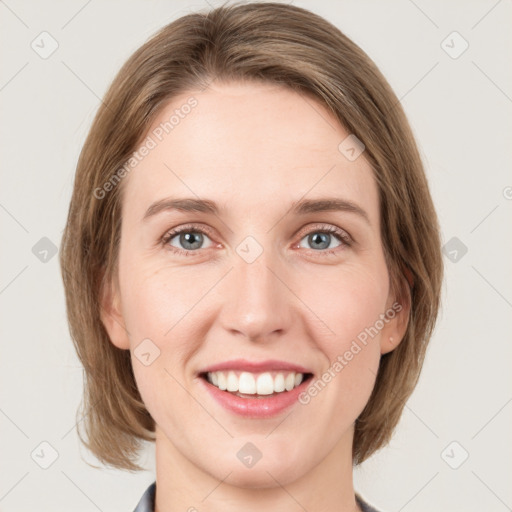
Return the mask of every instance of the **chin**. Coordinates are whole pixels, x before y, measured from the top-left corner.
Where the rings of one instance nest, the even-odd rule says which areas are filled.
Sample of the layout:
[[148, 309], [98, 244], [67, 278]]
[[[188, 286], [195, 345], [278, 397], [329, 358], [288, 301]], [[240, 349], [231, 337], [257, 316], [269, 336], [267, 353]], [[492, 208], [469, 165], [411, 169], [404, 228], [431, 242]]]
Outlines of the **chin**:
[[[305, 470], [303, 457], [298, 460], [293, 457], [287, 456], [285, 449], [281, 450], [277, 448], [267, 448], [267, 456], [264, 452], [258, 460], [254, 459], [255, 462], [248, 461], [246, 466], [243, 461], [244, 457], [243, 447], [241, 450], [238, 446], [234, 460], [231, 456], [221, 459], [218, 457], [214, 457], [215, 463], [213, 467], [212, 476], [219, 480], [224, 480], [227, 484], [243, 488], [256, 489], [273, 488], [277, 486], [290, 484], [302, 476]], [[244, 446], [248, 446], [244, 443], [236, 443]], [[250, 449], [247, 447], [245, 452], [249, 453]], [[238, 456], [240, 453], [240, 460]]]
[[[254, 468], [231, 468], [231, 472], [228, 477], [224, 481], [230, 485], [237, 487], [248, 489], [259, 489], [274, 488], [277, 486], [286, 486], [294, 481], [299, 477], [297, 468], [294, 468], [293, 474], [290, 470], [290, 464], [283, 461], [277, 465], [263, 466], [260, 461]], [[226, 475], [220, 476], [217, 477], [222, 480]]]

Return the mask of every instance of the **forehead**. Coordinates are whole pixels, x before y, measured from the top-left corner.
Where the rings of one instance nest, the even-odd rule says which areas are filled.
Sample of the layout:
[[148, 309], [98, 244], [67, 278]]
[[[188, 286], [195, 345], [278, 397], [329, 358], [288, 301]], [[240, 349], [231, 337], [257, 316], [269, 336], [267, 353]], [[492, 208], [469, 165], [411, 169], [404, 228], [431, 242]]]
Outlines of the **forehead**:
[[170, 196], [184, 196], [211, 197], [246, 213], [253, 209], [261, 210], [263, 204], [282, 209], [285, 204], [306, 197], [335, 195], [363, 203], [372, 221], [377, 221], [377, 190], [372, 171], [363, 155], [352, 162], [339, 150], [340, 143], [350, 135], [324, 105], [309, 96], [304, 96], [280, 85], [248, 83], [213, 84], [203, 91], [191, 91], [173, 98], [159, 113], [153, 122], [142, 145], [149, 148], [143, 156], [138, 156], [137, 163], [127, 178], [123, 209], [127, 215], [141, 217], [152, 202]]

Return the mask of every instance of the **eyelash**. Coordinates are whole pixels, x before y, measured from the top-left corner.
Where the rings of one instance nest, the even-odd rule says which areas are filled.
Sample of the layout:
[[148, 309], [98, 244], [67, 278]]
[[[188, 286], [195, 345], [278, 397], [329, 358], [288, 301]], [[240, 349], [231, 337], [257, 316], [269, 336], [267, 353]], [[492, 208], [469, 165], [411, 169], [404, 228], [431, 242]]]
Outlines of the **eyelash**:
[[[346, 231], [342, 230], [331, 225], [322, 225], [320, 226], [305, 232], [301, 231], [299, 242], [305, 237], [313, 233], [325, 233], [334, 235], [343, 244], [334, 249], [315, 250], [311, 248], [309, 251], [320, 254], [324, 256], [335, 255], [345, 247], [349, 247], [352, 245], [353, 241]], [[211, 237], [211, 233], [210, 230], [203, 227], [199, 227], [195, 225], [185, 225], [183, 226], [172, 230], [164, 234], [160, 241], [161, 245], [165, 248], [175, 253], [187, 256], [200, 252], [200, 249], [193, 250], [186, 250], [177, 248], [168, 244], [173, 238], [182, 233], [200, 233]]]

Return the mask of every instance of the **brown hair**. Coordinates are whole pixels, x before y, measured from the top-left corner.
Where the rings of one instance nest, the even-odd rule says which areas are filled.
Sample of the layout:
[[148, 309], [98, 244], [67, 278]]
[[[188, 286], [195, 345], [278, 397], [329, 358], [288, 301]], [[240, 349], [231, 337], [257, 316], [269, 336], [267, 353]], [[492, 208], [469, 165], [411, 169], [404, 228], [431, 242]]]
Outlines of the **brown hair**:
[[388, 442], [419, 376], [427, 346], [438, 314], [443, 270], [438, 223], [420, 157], [410, 128], [398, 99], [371, 59], [353, 42], [326, 20], [302, 8], [287, 4], [259, 2], [221, 6], [205, 13], [188, 14], [164, 27], [129, 58], [113, 81], [95, 118], [79, 158], [67, 222], [62, 241], [60, 259], [71, 335], [85, 372], [83, 412], [77, 411], [78, 425], [82, 420], [89, 440], [78, 431], [81, 441], [105, 464], [132, 471], [142, 469], [136, 462], [142, 440], [154, 441], [155, 423], [145, 407], [135, 383], [129, 350], [121, 350], [112, 344], [100, 319], [100, 299], [104, 284], [116, 279], [120, 234], [123, 181], [99, 199], [95, 192], [111, 179], [128, 159], [165, 103], [179, 94], [206, 86], [213, 80], [248, 80], [278, 83], [319, 100], [332, 112], [346, 130], [365, 143], [364, 155], [371, 165], [379, 189], [382, 239], [392, 287], [399, 302], [410, 304], [410, 313], [404, 338], [395, 350], [383, 355], [372, 395], [356, 423], [353, 447], [353, 463], [359, 463]]

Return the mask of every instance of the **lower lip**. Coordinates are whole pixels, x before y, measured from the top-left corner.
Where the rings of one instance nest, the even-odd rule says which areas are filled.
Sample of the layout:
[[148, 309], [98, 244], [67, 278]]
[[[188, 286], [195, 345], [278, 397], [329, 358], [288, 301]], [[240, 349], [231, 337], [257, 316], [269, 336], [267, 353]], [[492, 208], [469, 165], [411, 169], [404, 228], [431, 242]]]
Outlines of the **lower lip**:
[[199, 378], [213, 398], [222, 406], [229, 411], [241, 416], [249, 418], [269, 418], [278, 415], [296, 403], [300, 394], [309, 386], [311, 377], [290, 391], [283, 392], [273, 395], [269, 395], [268, 398], [242, 398], [230, 392], [223, 391], [210, 383], [205, 378]]

